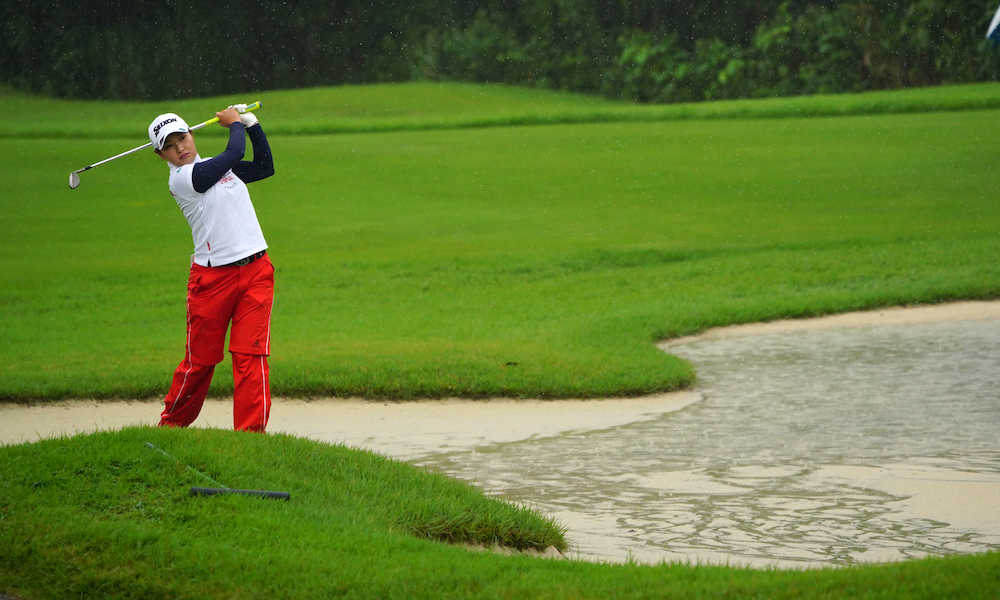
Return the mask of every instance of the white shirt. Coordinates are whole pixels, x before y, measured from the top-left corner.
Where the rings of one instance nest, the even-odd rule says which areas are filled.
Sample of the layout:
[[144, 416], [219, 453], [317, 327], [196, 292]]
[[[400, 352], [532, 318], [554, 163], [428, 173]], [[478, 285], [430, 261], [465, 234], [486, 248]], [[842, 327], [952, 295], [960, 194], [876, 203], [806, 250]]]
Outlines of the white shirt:
[[204, 193], [196, 192], [193, 186], [192, 177], [194, 164], [205, 160], [198, 155], [194, 163], [182, 166], [170, 164], [169, 189], [191, 228], [194, 247], [194, 262], [202, 266], [221, 266], [241, 259], [266, 249], [267, 245], [261, 229], [245, 183], [230, 170], [217, 182]]

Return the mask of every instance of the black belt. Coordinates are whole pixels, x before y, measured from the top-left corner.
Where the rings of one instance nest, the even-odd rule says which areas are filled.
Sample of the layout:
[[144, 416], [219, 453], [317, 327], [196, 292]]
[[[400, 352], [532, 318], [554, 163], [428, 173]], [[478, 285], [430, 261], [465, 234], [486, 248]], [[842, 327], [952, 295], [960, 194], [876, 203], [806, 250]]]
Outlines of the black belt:
[[[223, 265], [216, 266], [216, 268], [235, 266], [244, 266], [250, 264], [258, 259], [266, 255], [266, 250], [264, 250], [251, 255], [233, 262]], [[209, 266], [213, 266], [210, 263]]]

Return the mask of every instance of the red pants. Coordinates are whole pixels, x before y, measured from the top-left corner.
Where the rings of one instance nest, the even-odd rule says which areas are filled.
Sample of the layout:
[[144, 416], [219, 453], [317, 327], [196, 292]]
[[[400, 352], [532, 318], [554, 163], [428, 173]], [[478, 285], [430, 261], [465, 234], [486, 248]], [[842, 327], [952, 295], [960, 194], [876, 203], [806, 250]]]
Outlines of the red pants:
[[229, 349], [232, 356], [234, 384], [234, 430], [264, 432], [268, 421], [271, 401], [270, 397], [267, 358], [269, 351], [270, 318], [273, 301], [274, 268], [268, 256], [264, 256], [246, 266], [204, 267], [192, 263], [188, 285], [187, 304], [187, 340], [185, 356], [174, 372], [171, 388], [166, 397], [160, 425], [186, 427], [194, 421], [200, 412], [211, 381], [215, 365], [222, 361], [226, 332], [232, 322]]

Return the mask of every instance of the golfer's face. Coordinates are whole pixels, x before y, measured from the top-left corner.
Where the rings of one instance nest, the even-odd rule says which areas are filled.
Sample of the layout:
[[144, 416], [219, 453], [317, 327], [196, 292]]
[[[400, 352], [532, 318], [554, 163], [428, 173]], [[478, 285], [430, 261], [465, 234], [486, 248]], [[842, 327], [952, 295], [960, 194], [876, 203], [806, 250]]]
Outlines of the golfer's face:
[[167, 138], [161, 151], [161, 156], [166, 160], [175, 165], [185, 165], [194, 162], [197, 154], [193, 136], [189, 133], [172, 133]]

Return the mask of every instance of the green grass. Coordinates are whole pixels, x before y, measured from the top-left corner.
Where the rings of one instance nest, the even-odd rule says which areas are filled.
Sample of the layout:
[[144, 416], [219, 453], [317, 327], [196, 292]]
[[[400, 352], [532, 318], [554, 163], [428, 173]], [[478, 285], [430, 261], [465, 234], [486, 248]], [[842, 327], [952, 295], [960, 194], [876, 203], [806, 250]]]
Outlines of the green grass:
[[[685, 565], [611, 565], [470, 552], [441, 540], [490, 545], [497, 541], [524, 548], [565, 545], [560, 527], [518, 506], [486, 498], [469, 486], [366, 452], [279, 435], [263, 436], [215, 430], [132, 428], [113, 433], [100, 433], [0, 448], [0, 591], [23, 599], [68, 598], [396, 598], [990, 598], [997, 590], [1000, 554], [928, 559], [890, 565], [804, 571], [755, 570]], [[184, 463], [231, 487], [289, 491], [290, 502], [235, 496], [191, 497], [188, 488], [206, 484], [198, 475], [145, 446], [148, 440]]]
[[[444, 396], [579, 397], [640, 394], [689, 386], [695, 376], [689, 365], [654, 348], [653, 341], [719, 325], [913, 303], [1000, 296], [1000, 205], [994, 197], [994, 159], [999, 145], [989, 128], [1000, 109], [811, 118], [680, 120], [310, 135], [272, 134], [277, 176], [254, 185], [253, 198], [278, 271], [272, 342], [272, 388], [276, 394], [410, 398]], [[91, 134], [80, 139], [0, 138], [0, 150], [11, 190], [0, 198], [0, 307], [0, 400], [162, 395], [183, 352], [185, 283], [191, 243], [189, 229], [165, 189], [166, 169], [148, 150], [85, 173], [79, 190], [66, 189], [67, 172], [140, 143], [152, 106], [122, 105], [137, 135], [128, 138], [106, 137], [115, 107], [82, 102]], [[353, 105], [363, 95], [366, 115], [391, 114], [407, 92], [427, 101], [447, 86], [379, 86], [283, 92], [261, 112], [262, 123], [312, 123], [308, 105]], [[477, 90], [487, 108], [522, 96], [544, 108], [551, 93], [456, 85], [458, 96]], [[66, 102], [36, 100], [38, 123], [66, 118]], [[924, 91], [946, 105], [961, 103], [970, 87]], [[226, 364], [213, 382], [213, 395], [232, 391]], [[221, 137], [200, 137], [205, 156], [221, 150]], [[555, 103], [600, 103], [571, 96]], [[1000, 86], [972, 86], [983, 94]]]
[[993, 83], [849, 94], [657, 105], [642, 105], [579, 94], [497, 85], [416, 82], [407, 83], [290, 90], [274, 90], [255, 94], [149, 102], [73, 101], [34, 96], [0, 86], [4, 110], [0, 117], [0, 138], [81, 138], [96, 135], [104, 137], [138, 137], [155, 114], [169, 111], [181, 113], [191, 125], [211, 118], [220, 107], [237, 102], [263, 101], [262, 115], [271, 134], [323, 134], [532, 125], [610, 122], [645, 122], [698, 119], [786, 118], [1000, 109], [1000, 85]]

